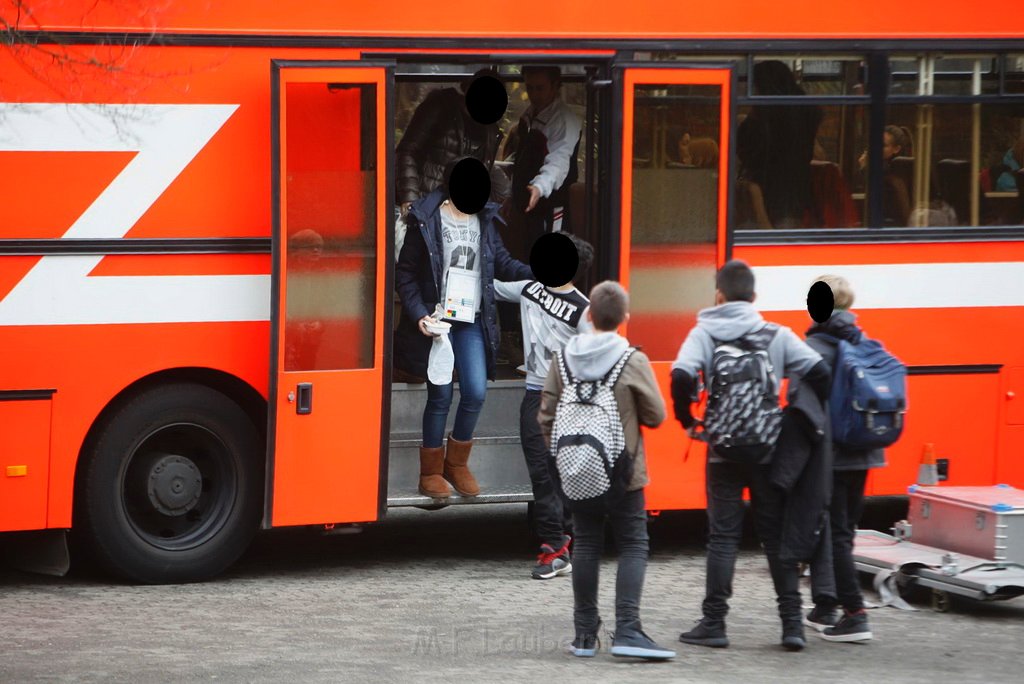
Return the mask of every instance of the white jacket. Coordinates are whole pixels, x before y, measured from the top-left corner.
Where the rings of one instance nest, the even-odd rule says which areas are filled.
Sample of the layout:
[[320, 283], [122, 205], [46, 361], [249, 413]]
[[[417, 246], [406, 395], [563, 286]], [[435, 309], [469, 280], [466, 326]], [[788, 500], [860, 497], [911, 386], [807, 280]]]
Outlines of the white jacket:
[[561, 97], [557, 97], [551, 104], [539, 113], [534, 113], [532, 105], [523, 116], [530, 130], [542, 133], [547, 140], [547, 150], [542, 167], [530, 184], [538, 188], [542, 197], [548, 197], [562, 186], [569, 173], [571, 157], [581, 136], [582, 123], [579, 117], [573, 113]]

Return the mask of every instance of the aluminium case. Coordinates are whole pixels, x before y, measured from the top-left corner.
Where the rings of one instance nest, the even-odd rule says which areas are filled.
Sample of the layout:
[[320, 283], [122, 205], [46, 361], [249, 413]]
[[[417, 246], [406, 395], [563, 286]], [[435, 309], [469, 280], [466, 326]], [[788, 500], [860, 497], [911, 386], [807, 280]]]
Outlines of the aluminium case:
[[915, 543], [998, 562], [1024, 563], [1024, 491], [1006, 485], [984, 486], [940, 487], [914, 485], [910, 487], [908, 521], [910, 525], [910, 539]]

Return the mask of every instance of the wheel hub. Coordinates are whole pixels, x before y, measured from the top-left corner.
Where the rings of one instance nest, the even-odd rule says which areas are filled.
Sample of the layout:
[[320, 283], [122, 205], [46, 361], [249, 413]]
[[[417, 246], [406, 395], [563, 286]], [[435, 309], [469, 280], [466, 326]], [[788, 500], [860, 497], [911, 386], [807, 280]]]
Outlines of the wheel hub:
[[153, 463], [148, 474], [147, 491], [149, 499], [156, 510], [165, 515], [175, 517], [184, 515], [194, 508], [202, 493], [202, 475], [198, 467], [188, 458], [178, 455], [162, 455]]

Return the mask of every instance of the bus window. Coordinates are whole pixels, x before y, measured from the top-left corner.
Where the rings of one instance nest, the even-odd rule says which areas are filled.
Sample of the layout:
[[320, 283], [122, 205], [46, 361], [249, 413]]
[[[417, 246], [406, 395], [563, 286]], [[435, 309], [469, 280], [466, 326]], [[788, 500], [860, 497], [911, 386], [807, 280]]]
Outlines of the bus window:
[[375, 85], [331, 85], [316, 83], [288, 83], [287, 88], [287, 135], [285, 193], [288, 229], [284, 356], [285, 371], [369, 368], [373, 366], [376, 262], [376, 211], [375, 126], [362, 124], [376, 120]]
[[[642, 85], [633, 87], [634, 101], [631, 201], [630, 264], [631, 318], [628, 331], [631, 341], [641, 346], [653, 362], [674, 359], [683, 332], [694, 325], [697, 311], [713, 304], [719, 205], [719, 164], [721, 129], [721, 87], [717, 85]], [[680, 331], [678, 335], [665, 334], [666, 330]]]
[[[1024, 163], [1024, 110], [1018, 105], [986, 102], [968, 103], [929, 103], [925, 98], [934, 95], [985, 96], [999, 92], [999, 61], [994, 55], [926, 55], [892, 60], [892, 92], [913, 96], [918, 100], [899, 105], [894, 97], [887, 109], [884, 148], [885, 159], [883, 191], [891, 193], [894, 186], [906, 195], [903, 212], [893, 212], [894, 201], [886, 201], [886, 226], [941, 227], [1020, 224], [1024, 219], [1019, 184], [1024, 180], [1018, 172]], [[1011, 87], [1016, 60], [1007, 56], [1007, 88]]]
[[862, 168], [867, 141], [867, 108], [860, 104], [832, 103], [822, 98], [863, 96], [867, 76], [861, 58], [755, 58], [750, 82], [740, 86], [749, 90], [748, 104], [738, 114], [735, 225], [738, 229], [849, 228], [863, 225], [863, 210], [866, 191]]

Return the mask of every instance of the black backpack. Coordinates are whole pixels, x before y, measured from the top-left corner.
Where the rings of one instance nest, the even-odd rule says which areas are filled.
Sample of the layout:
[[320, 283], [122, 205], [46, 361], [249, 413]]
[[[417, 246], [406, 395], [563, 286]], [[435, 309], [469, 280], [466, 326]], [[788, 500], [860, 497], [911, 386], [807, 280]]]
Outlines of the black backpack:
[[711, 363], [707, 407], [703, 424], [706, 440], [715, 454], [726, 460], [743, 463], [757, 463], [773, 451], [781, 428], [782, 412], [778, 401], [779, 383], [767, 352], [768, 347], [779, 330], [779, 325], [767, 324], [758, 330], [735, 340], [721, 341], [712, 338], [714, 351]]

